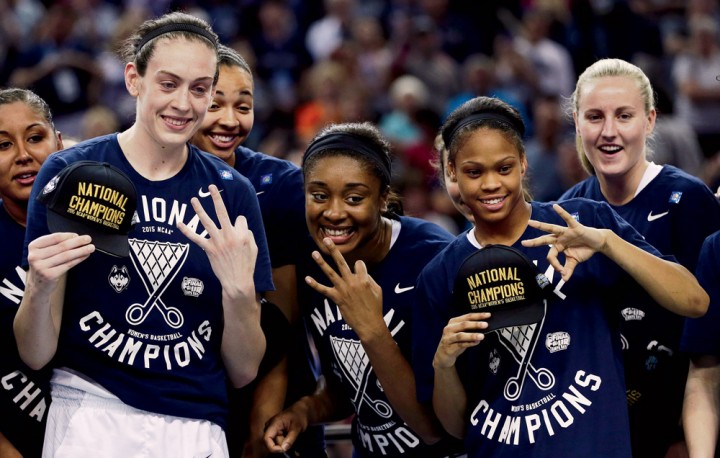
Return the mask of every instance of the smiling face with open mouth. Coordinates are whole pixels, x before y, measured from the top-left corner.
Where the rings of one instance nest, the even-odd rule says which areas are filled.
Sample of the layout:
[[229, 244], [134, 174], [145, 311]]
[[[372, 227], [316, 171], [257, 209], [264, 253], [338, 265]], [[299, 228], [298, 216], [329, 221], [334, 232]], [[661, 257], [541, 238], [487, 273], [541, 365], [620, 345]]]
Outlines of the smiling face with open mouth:
[[201, 149], [219, 157], [229, 164], [234, 165], [236, 148], [247, 138], [253, 126], [254, 121], [253, 100], [253, 78], [248, 72], [237, 66], [221, 65], [214, 98], [199, 130], [193, 137], [192, 142]]
[[[145, 74], [141, 76], [133, 63], [126, 67], [126, 84], [133, 95], [137, 97], [137, 125], [142, 126], [143, 132], [154, 143], [164, 148], [183, 148], [200, 126], [213, 98], [213, 82], [217, 64], [217, 53], [200, 40], [190, 40], [183, 38], [159, 38], [159, 42], [149, 60]], [[192, 65], [188, 65], [187, 56], [192, 56]]]
[[526, 158], [507, 137], [504, 133], [494, 129], [482, 128], [469, 133], [458, 150], [453, 163], [449, 163], [449, 171], [456, 179], [462, 201], [471, 209], [476, 226], [482, 226], [485, 234], [500, 232], [503, 230], [491, 229], [515, 220], [516, 215], [520, 220], [520, 212], [524, 218], [526, 212], [522, 181], [527, 167]]
[[30, 196], [31, 189], [41, 165], [51, 153], [57, 151], [60, 146], [58, 137], [52, 127], [44, 117], [25, 103], [19, 101], [0, 106], [0, 171], [0, 195], [9, 211], [12, 211], [11, 206], [26, 207]]
[[637, 82], [628, 77], [622, 76], [612, 76], [593, 79], [584, 84], [578, 98], [578, 110], [574, 115], [578, 134], [582, 137], [583, 151], [600, 179], [631, 175], [641, 176], [645, 169], [646, 159], [646, 140], [653, 130], [656, 114], [654, 109], [647, 113]]
[[387, 206], [387, 192], [382, 194], [380, 180], [363, 162], [348, 156], [339, 155], [319, 158], [306, 173], [305, 183], [306, 205], [306, 220], [310, 233], [320, 250], [327, 254], [327, 250], [323, 243], [323, 238], [330, 238], [350, 264], [355, 260], [372, 258], [376, 255], [373, 251], [383, 240], [383, 228], [381, 213]]

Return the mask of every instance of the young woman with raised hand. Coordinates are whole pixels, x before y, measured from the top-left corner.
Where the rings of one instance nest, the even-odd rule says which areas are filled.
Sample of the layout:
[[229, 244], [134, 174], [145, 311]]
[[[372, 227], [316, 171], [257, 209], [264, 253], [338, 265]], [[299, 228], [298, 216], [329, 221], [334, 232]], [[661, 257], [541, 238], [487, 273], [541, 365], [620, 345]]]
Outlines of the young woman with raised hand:
[[[711, 191], [701, 180], [671, 165], [658, 165], [651, 161], [652, 153], [649, 144], [657, 116], [651, 83], [639, 67], [619, 59], [601, 59], [590, 66], [580, 75], [571, 101], [576, 130], [576, 145], [580, 161], [590, 176], [567, 191], [560, 199], [582, 197], [607, 203], [664, 255], [671, 255], [690, 271], [694, 272], [702, 244], [707, 236], [720, 229], [720, 204]], [[634, 456], [664, 458], [671, 444], [683, 441], [680, 420], [689, 359], [679, 348], [685, 318], [661, 307], [643, 291], [617, 284], [626, 291], [620, 309], [631, 434]]]
[[[468, 457], [525, 456], [556, 456], [631, 457], [616, 299], [622, 293], [613, 286], [625, 277], [631, 277], [666, 308], [687, 316], [698, 316], [705, 312], [709, 299], [690, 272], [681, 265], [661, 258], [660, 254], [606, 204], [575, 198], [560, 205], [526, 200], [524, 178], [528, 169], [522, 141], [524, 126], [518, 111], [496, 98], [478, 97], [463, 104], [450, 115], [440, 130], [449, 152], [448, 168], [473, 216], [474, 227], [459, 236], [428, 264], [418, 278], [413, 318], [413, 360], [419, 401], [432, 401], [436, 414], [449, 434], [464, 439]], [[502, 331], [484, 332], [492, 315], [480, 309], [472, 313], [462, 312], [453, 301], [454, 282], [463, 261], [488, 245], [512, 247], [536, 266], [550, 283], [552, 292], [544, 303], [543, 319], [531, 325], [507, 327]]]
[[[249, 181], [216, 157], [187, 143], [200, 126], [212, 100], [217, 74], [217, 36], [206, 22], [186, 13], [176, 12], [143, 22], [127, 40], [123, 49], [126, 88], [138, 100], [135, 124], [123, 132], [87, 140], [50, 157], [41, 168], [29, 207], [25, 259], [29, 266], [26, 291], [14, 324], [20, 355], [29, 366], [40, 369], [53, 360], [52, 399], [44, 445], [45, 456], [111, 456], [133, 455], [141, 451], [149, 456], [228, 456], [224, 427], [228, 408], [226, 380], [240, 388], [254, 379], [266, 344], [260, 325], [260, 293], [273, 289], [268, 255], [257, 198]], [[48, 233], [46, 207], [33, 198], [67, 165], [87, 159], [110, 164], [129, 177], [137, 191], [137, 218], [127, 240], [130, 257], [118, 258], [96, 250], [90, 236], [64, 232]], [[142, 320], [132, 319], [131, 306], [148, 303]]]
[[452, 239], [451, 235], [433, 223], [399, 215], [401, 208], [390, 188], [391, 174], [390, 145], [370, 122], [329, 125], [319, 133], [305, 151], [302, 165], [305, 182], [306, 218], [311, 239], [307, 259], [298, 264], [298, 275], [305, 279], [299, 291], [301, 308], [319, 351], [326, 382], [322, 390], [302, 398], [272, 420], [266, 430], [266, 442], [271, 451], [282, 452], [289, 448], [297, 435], [309, 425], [343, 419], [354, 413], [352, 428], [354, 455], [358, 457], [442, 457], [458, 452], [458, 444], [444, 435], [429, 405], [418, 404], [414, 392], [414, 378], [409, 361], [411, 356], [411, 314], [416, 293], [415, 282], [420, 269]]

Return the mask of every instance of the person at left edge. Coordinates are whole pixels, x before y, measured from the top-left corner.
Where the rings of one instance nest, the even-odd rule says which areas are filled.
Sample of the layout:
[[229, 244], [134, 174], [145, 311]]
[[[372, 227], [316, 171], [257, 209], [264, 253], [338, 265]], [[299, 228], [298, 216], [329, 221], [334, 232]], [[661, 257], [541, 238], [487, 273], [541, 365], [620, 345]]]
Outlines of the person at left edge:
[[[29, 266], [26, 291], [14, 323], [20, 356], [32, 368], [41, 368], [53, 358], [52, 397], [44, 443], [44, 456], [118, 456], [131, 456], [142, 450], [154, 457], [199, 456], [228, 457], [225, 430], [228, 407], [226, 379], [239, 388], [254, 379], [266, 344], [260, 325], [259, 294], [273, 288], [268, 255], [257, 198], [249, 181], [217, 158], [188, 144], [210, 106], [217, 77], [217, 36], [206, 22], [186, 13], [176, 12], [143, 22], [124, 43], [125, 79], [128, 92], [138, 100], [135, 124], [125, 131], [84, 141], [49, 158], [42, 166], [30, 201], [24, 260]], [[48, 231], [45, 207], [34, 199], [45, 185], [67, 165], [85, 159], [108, 163], [128, 175], [137, 190], [137, 222], [128, 235], [129, 258], [118, 258], [96, 251], [90, 236]], [[132, 304], [148, 304], [141, 321], [125, 317]], [[163, 312], [172, 306], [180, 316], [179, 320]]]
[[[230, 392], [230, 408], [228, 444], [231, 455], [262, 456], [268, 451], [262, 440], [265, 423], [274, 415], [303, 395], [312, 393], [316, 386], [316, 377], [312, 369], [307, 335], [301, 319], [297, 302], [296, 266], [302, 241], [307, 238], [302, 172], [298, 166], [289, 161], [254, 151], [242, 145], [252, 130], [254, 122], [254, 79], [249, 65], [237, 51], [220, 43], [218, 50], [219, 75], [214, 98], [202, 124], [191, 140], [194, 145], [219, 157], [250, 180], [255, 188], [261, 210], [269, 251], [275, 290], [266, 292], [262, 304], [261, 325], [266, 336], [267, 347], [258, 376], [251, 385]], [[317, 458], [326, 456], [323, 425], [316, 425], [305, 431], [289, 452], [295, 456]]]
[[4, 242], [0, 246], [0, 359], [0, 445], [0, 457], [40, 457], [47, 414], [50, 402], [50, 370], [33, 371], [24, 364], [19, 356], [12, 329], [14, 318], [23, 295], [25, 274], [20, 265], [30, 193], [40, 167], [49, 155], [63, 148], [61, 134], [55, 129], [50, 108], [44, 100], [31, 91], [25, 89], [10, 88], [0, 90], [0, 188], [0, 236]]

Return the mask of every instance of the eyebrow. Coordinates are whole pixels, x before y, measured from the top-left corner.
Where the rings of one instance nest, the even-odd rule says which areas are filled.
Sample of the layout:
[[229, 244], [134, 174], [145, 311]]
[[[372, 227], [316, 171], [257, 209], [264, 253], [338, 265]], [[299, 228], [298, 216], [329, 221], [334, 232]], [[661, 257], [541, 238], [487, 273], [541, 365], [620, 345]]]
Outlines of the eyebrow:
[[[40, 127], [44, 127], [46, 126], [42, 123], [35, 123], [31, 124], [25, 128], [25, 131], [27, 131], [39, 126]], [[9, 135], [10, 135], [8, 131], [2, 130], [0, 130], [0, 134]]]
[[[371, 187], [365, 183], [359, 182], [355, 183], [348, 183], [343, 186], [343, 189], [347, 189], [360, 187], [368, 189], [371, 189]], [[327, 183], [323, 181], [316, 180], [308, 182], [308, 184], [311, 184], [324, 187], [328, 187]]]
[[[182, 77], [169, 71], [163, 70], [159, 70], [156, 75], [161, 76], [165, 75], [179, 80], [184, 80], [186, 79]], [[207, 76], [205, 77], [201, 77], [194, 80], [192, 81], [195, 82], [204, 81], [206, 80], [213, 81], [215, 77], [211, 76]]]
[[[244, 95], [253, 96], [253, 94], [251, 90], [245, 89], [241, 89], [243, 90], [237, 91], [240, 95]], [[224, 91], [218, 90], [216, 90], [216, 94], [222, 95], [224, 96], [226, 95]]]

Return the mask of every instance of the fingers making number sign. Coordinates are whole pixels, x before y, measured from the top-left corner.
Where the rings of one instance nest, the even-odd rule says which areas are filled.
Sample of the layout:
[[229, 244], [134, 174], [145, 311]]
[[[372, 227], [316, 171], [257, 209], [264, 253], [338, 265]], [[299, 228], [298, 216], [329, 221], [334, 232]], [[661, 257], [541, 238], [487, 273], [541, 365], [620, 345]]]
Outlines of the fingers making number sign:
[[[568, 226], [564, 226], [532, 220], [527, 224], [549, 234], [532, 239], [521, 241], [522, 245], [528, 247], [535, 247], [545, 245], [550, 245], [550, 250], [546, 257], [555, 270], [559, 272], [565, 281], [569, 280], [578, 264], [587, 260], [596, 252], [600, 250], [605, 243], [606, 238], [604, 230], [588, 227], [581, 224], [558, 204], [554, 204], [553, 208], [561, 217]], [[563, 253], [565, 257], [565, 265], [561, 264], [558, 258], [559, 253]]]
[[382, 289], [368, 273], [367, 267], [363, 261], [357, 261], [352, 271], [343, 256], [330, 238], [323, 240], [338, 270], [332, 268], [317, 251], [312, 252], [312, 257], [333, 285], [329, 287], [321, 284], [309, 276], [305, 278], [306, 283], [315, 290], [332, 300], [340, 309], [343, 317], [362, 340], [366, 334], [379, 330], [378, 326], [385, 326], [382, 311]]
[[209, 236], [205, 238], [196, 233], [182, 222], [178, 222], [178, 227], [183, 234], [206, 252], [214, 273], [218, 278], [225, 292], [238, 289], [252, 281], [258, 250], [253, 234], [248, 228], [247, 219], [239, 214], [233, 225], [218, 189], [215, 185], [210, 185], [209, 189], [217, 217], [219, 226], [214, 222], [204, 209], [197, 196], [191, 199], [192, 206]]

